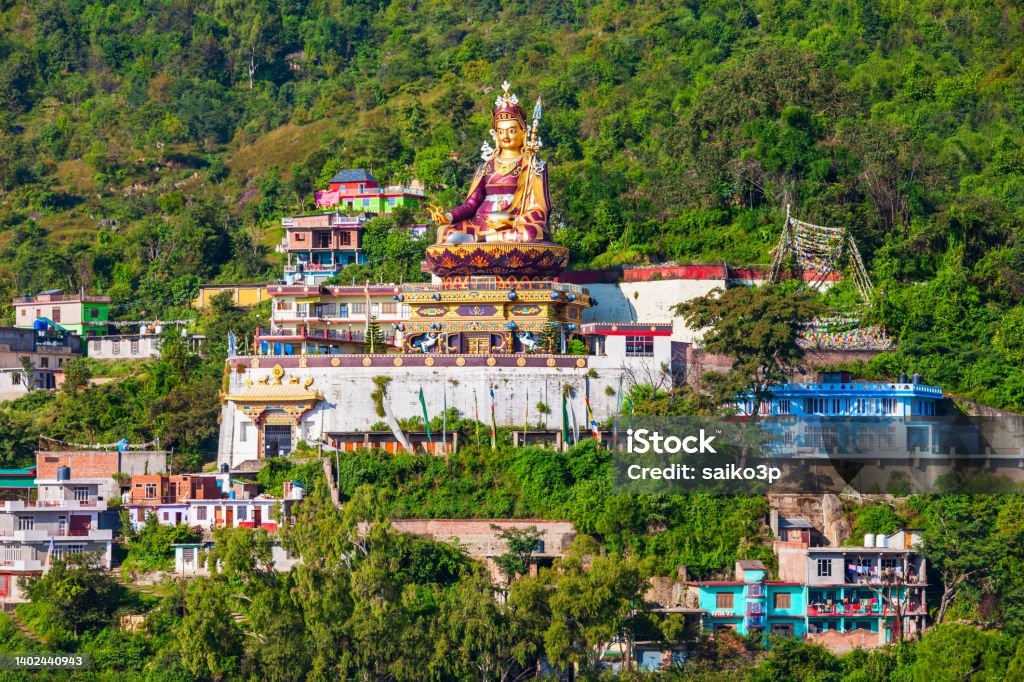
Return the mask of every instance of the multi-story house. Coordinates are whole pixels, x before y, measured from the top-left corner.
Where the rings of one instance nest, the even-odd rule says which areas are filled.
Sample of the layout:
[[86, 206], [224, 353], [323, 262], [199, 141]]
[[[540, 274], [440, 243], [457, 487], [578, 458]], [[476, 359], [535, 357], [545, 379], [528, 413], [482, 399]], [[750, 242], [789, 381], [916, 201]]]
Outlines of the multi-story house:
[[[43, 323], [34, 328], [0, 327], [0, 399], [16, 398], [32, 389], [55, 389], [63, 382], [63, 363], [83, 355], [81, 337]], [[26, 358], [33, 369], [27, 373], [23, 362]]]
[[261, 528], [274, 532], [277, 527], [277, 511], [286, 513], [294, 501], [303, 498], [302, 486], [286, 481], [283, 500], [260, 494], [257, 486], [248, 482], [232, 479], [226, 474], [191, 475], [157, 475], [133, 475], [124, 503], [129, 512], [129, 520], [136, 530], [141, 528], [151, 516], [161, 525], [185, 525], [207, 529], [219, 527], [238, 527]]
[[81, 336], [88, 336], [107, 333], [110, 297], [79, 294], [65, 295], [62, 290], [47, 290], [35, 296], [24, 296], [13, 299], [16, 327], [31, 329], [39, 327], [38, 321]]
[[4, 501], [0, 507], [0, 600], [7, 602], [25, 601], [26, 596], [20, 579], [40, 575], [54, 559], [85, 552], [96, 553], [102, 567], [110, 569], [113, 533], [117, 521], [107, 510], [107, 501], [103, 494], [107, 481], [87, 478], [71, 479], [64, 468], [55, 479], [37, 479], [38, 493], [36, 500]]
[[921, 538], [916, 532], [904, 530], [888, 535], [873, 536], [864, 546], [823, 546], [824, 540], [804, 520], [781, 521], [774, 547], [779, 560], [779, 581], [767, 580], [764, 565], [758, 561], [740, 561], [736, 563], [734, 580], [728, 581], [704, 581], [690, 584], [697, 590], [705, 630], [731, 629], [744, 636], [754, 631], [768, 634], [800, 637], [841, 651], [854, 646], [878, 646], [924, 629], [926, 614], [926, 567], [924, 558], [916, 554], [913, 548]]
[[417, 210], [425, 201], [424, 192], [420, 189], [398, 185], [381, 187], [379, 181], [370, 173], [363, 169], [347, 169], [341, 171], [331, 178], [328, 190], [315, 192], [316, 204], [321, 207], [331, 207], [336, 206], [350, 210], [372, 213], [391, 213], [396, 207], [405, 206]]
[[279, 249], [287, 255], [287, 263], [284, 269], [285, 282], [316, 285], [338, 274], [348, 265], [366, 263], [366, 257], [362, 249], [363, 224], [367, 221], [367, 215], [349, 216], [336, 212], [286, 217], [281, 220], [286, 231]]
[[735, 562], [734, 580], [706, 581], [695, 583], [699, 596], [699, 606], [703, 613], [703, 627], [713, 632], [723, 629], [733, 630], [742, 636], [754, 631], [801, 637], [806, 633], [806, 591], [803, 585], [795, 581], [767, 581], [767, 571], [761, 561], [746, 560]]
[[400, 327], [411, 315], [410, 306], [401, 301], [400, 289], [392, 285], [340, 286], [271, 285], [268, 292], [272, 298], [271, 328], [257, 330], [254, 347], [261, 355], [316, 355], [358, 352], [363, 352], [368, 324], [375, 320], [383, 335], [386, 345], [374, 351], [381, 352], [401, 347]]

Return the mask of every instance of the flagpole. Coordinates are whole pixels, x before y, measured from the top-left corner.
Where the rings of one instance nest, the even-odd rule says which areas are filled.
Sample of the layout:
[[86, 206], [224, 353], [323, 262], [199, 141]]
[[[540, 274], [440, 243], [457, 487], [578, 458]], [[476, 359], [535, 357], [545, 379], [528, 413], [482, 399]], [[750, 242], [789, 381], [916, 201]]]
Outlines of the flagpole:
[[443, 403], [442, 426], [442, 446], [445, 453], [447, 456], [447, 402], [446, 385], [443, 384]]
[[526, 437], [528, 425], [529, 415], [529, 393], [527, 389], [526, 396], [526, 403], [524, 420], [523, 433], [523, 445], [527, 444], [526, 443]]
[[473, 392], [474, 396], [475, 420], [476, 444], [478, 449], [480, 448], [479, 425], [480, 424], [479, 417], [479, 412], [478, 397], [475, 388]]

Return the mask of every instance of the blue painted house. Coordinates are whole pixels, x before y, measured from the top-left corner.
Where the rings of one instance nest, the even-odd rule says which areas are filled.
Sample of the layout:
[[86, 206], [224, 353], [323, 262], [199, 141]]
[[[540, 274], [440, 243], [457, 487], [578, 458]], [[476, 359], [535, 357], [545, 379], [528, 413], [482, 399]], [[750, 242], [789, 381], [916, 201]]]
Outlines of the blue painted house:
[[[903, 455], [908, 452], [935, 453], [947, 450], [950, 432], [947, 419], [943, 418], [943, 392], [941, 387], [922, 384], [919, 374], [909, 378], [903, 374], [895, 382], [872, 382], [854, 381], [848, 372], [823, 373], [817, 382], [783, 384], [773, 389], [771, 398], [759, 406], [759, 413], [764, 427], [779, 435], [776, 447], [781, 455], [809, 455], [831, 452]], [[754, 401], [747, 399], [737, 404], [740, 414], [750, 416]], [[964, 443], [964, 434], [957, 432], [957, 445]]]
[[780, 635], [803, 637], [806, 632], [806, 589], [799, 582], [769, 581], [762, 561], [736, 561], [735, 570], [735, 579], [731, 581], [704, 581], [695, 584], [698, 590], [700, 609], [704, 612], [703, 628], [713, 631], [732, 629], [743, 636], [755, 631]]

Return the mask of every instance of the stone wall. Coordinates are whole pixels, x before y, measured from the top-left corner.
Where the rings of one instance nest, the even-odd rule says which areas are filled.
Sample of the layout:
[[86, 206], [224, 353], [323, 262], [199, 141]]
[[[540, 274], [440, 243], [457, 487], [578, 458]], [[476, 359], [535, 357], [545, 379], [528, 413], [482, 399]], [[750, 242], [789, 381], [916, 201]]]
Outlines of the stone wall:
[[875, 633], [865, 630], [856, 630], [852, 632], [842, 633], [835, 630], [831, 630], [821, 633], [806, 633], [805, 642], [821, 644], [836, 654], [845, 654], [857, 648], [867, 649], [880, 647], [885, 644], [885, 630]]

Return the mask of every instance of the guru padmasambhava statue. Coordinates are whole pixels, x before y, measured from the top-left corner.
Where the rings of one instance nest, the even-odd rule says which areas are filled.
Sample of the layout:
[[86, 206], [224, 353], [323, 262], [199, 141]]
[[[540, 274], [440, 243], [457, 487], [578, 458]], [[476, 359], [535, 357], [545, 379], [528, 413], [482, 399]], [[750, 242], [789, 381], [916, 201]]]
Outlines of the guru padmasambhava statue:
[[547, 171], [544, 163], [535, 155], [542, 145], [536, 133], [541, 116], [541, 102], [539, 98], [534, 109], [531, 126], [527, 127], [525, 111], [519, 106], [517, 96], [508, 92], [508, 81], [502, 84], [503, 92], [497, 99], [493, 113], [491, 134], [497, 145], [497, 151], [485, 142], [482, 149], [483, 163], [475, 174], [465, 203], [446, 212], [436, 206], [428, 207], [432, 218], [438, 226], [438, 244], [464, 244], [484, 242], [545, 242], [550, 240], [548, 221], [550, 204]]

